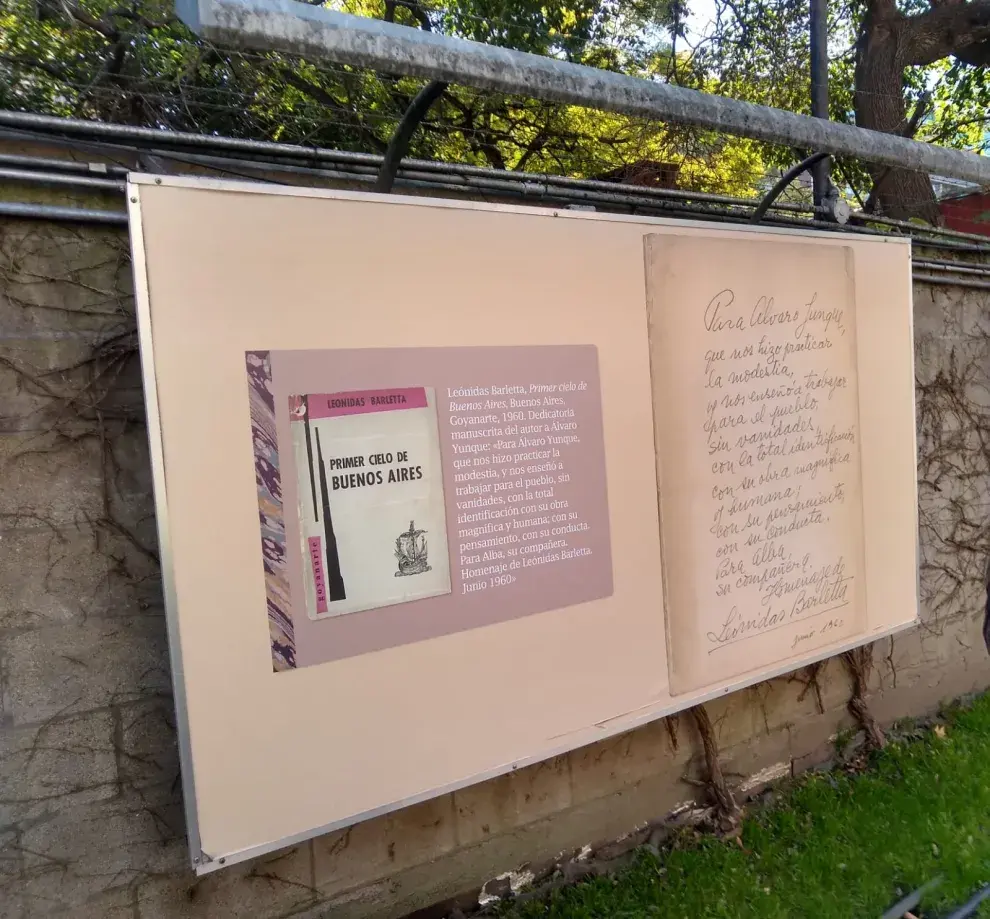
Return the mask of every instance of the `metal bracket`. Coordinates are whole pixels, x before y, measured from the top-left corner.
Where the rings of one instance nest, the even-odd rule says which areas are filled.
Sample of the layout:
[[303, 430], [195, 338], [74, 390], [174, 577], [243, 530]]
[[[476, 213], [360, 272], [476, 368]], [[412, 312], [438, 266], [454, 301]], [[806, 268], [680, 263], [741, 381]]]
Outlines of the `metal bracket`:
[[[776, 200], [791, 182], [801, 174], [831, 156], [826, 152], [819, 152], [811, 155], [787, 170], [767, 193], [755, 210], [750, 220], [753, 224], [759, 223]], [[823, 199], [821, 207], [825, 208], [825, 213], [827, 218], [841, 225], [848, 221], [850, 212], [848, 205], [841, 197], [836, 187], [830, 183], [827, 193]]]
[[851, 214], [851, 210], [847, 201], [841, 197], [838, 188], [829, 182], [827, 196], [823, 199], [822, 206], [826, 208], [826, 217], [836, 224], [841, 225], [847, 224]]
[[389, 143], [373, 190], [380, 193], [389, 193], [392, 189], [401, 161], [407, 153], [411, 137], [430, 109], [448, 87], [448, 83], [443, 81], [432, 81], [418, 92], [403, 115]]

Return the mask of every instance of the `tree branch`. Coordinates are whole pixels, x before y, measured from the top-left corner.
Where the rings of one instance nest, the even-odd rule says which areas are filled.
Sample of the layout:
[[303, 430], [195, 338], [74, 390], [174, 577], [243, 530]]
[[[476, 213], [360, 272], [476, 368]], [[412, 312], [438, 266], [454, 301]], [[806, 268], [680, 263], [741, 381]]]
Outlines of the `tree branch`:
[[51, 64], [37, 60], [14, 57], [8, 55], [0, 54], [0, 61], [13, 66], [37, 70], [46, 74], [62, 82], [71, 82], [73, 77], [63, 69]]
[[279, 70], [286, 82], [298, 90], [332, 111], [341, 115], [347, 123], [351, 125], [357, 130], [364, 132], [368, 140], [382, 152], [386, 150], [388, 145], [363, 123], [357, 113], [343, 105], [330, 93], [322, 87], [310, 81], [287, 66], [282, 65]]
[[395, 22], [396, 7], [401, 7], [408, 10], [419, 21], [421, 28], [425, 31], [432, 31], [432, 25], [425, 10], [414, 0], [386, 0], [383, 20], [389, 22]]
[[952, 136], [955, 132], [965, 128], [977, 125], [990, 125], [990, 113], [980, 117], [952, 122], [939, 125], [937, 129], [928, 136], [928, 142], [933, 143], [944, 141]]
[[851, 174], [845, 164], [841, 160], [833, 159], [838, 167], [845, 181], [851, 190], [862, 210], [866, 211], [866, 204], [854, 182]]
[[872, 0], [868, 4], [868, 16], [875, 20], [884, 18], [897, 16], [896, 0]]
[[970, 1], [936, 6], [926, 13], [905, 17], [903, 21], [905, 41], [905, 63], [918, 66], [928, 65], [948, 56], [955, 56], [966, 62], [979, 66], [990, 61], [990, 0], [968, 0]]
[[97, 32], [110, 41], [115, 42], [120, 39], [120, 32], [113, 24], [102, 19], [98, 19], [76, 4], [63, 3], [65, 10], [73, 19]]
[[932, 98], [932, 94], [930, 90], [926, 90], [919, 98], [914, 111], [908, 120], [903, 130], [900, 132], [903, 137], [910, 139], [914, 138], [922, 121], [928, 114]]
[[[75, 107], [76, 113], [80, 114], [85, 104], [89, 101], [105, 79], [118, 77], [122, 71], [129, 45], [130, 33], [124, 33], [115, 44], [111, 46], [110, 50], [101, 66], [86, 88], [81, 91]], [[140, 86], [132, 87], [139, 95], [141, 90]]]
[[522, 155], [514, 167], [514, 171], [524, 171], [528, 163], [532, 157], [540, 153], [550, 140], [549, 133], [545, 127], [541, 127], [526, 146]]
[[[931, 91], [925, 91], [918, 100], [914, 111], [906, 123], [897, 133], [906, 138], [910, 139], [914, 137], [923, 119], [927, 114], [930, 106], [932, 95]], [[887, 167], [876, 180], [865, 203], [861, 202], [863, 211], [867, 213], [874, 213], [877, 205], [880, 192], [885, 180], [889, 177], [892, 167]]]
[[133, 10], [125, 8], [118, 8], [113, 10], [109, 11], [108, 15], [114, 17], [119, 17], [127, 19], [139, 24], [149, 31], [163, 29], [179, 24], [180, 20], [175, 17], [169, 17], [160, 21], [151, 20]]

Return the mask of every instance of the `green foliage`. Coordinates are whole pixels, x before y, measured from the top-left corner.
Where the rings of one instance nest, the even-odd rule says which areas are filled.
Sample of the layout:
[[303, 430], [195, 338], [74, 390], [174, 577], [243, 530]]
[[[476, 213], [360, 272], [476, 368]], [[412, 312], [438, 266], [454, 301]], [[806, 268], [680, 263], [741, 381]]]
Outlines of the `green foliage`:
[[[805, 0], [715, 0], [717, 17], [699, 47], [698, 68], [713, 76], [712, 92], [804, 114], [810, 113], [809, 3]], [[990, 143], [990, 81], [985, 67], [974, 67], [948, 56], [928, 66], [905, 67], [901, 86], [909, 119], [924, 98], [928, 105], [914, 135], [917, 140], [984, 153]], [[841, 0], [828, 4], [828, 24], [830, 117], [839, 122], [855, 124], [854, 112], [857, 47], [872, 0]], [[832, 178], [862, 204], [872, 187], [872, 179], [864, 164], [843, 159]], [[768, 144], [761, 147], [761, 156], [766, 164], [783, 170], [806, 153]], [[897, 7], [905, 16], [926, 13], [935, 5], [926, 0], [899, 0]]]
[[[198, 39], [174, 18], [169, 0], [8, 0], [0, 12], [0, 106], [48, 114], [378, 153], [384, 151], [399, 119], [420, 87], [421, 81], [305, 61], [286, 55], [224, 51]], [[795, 112], [809, 112], [808, 0], [716, 0], [717, 16], [709, 35], [692, 51], [683, 43], [686, 9], [682, 0], [568, 0], [563, 6], [520, 0], [326, 0], [336, 9], [699, 89]], [[766, 187], [767, 169], [785, 169], [808, 152], [725, 137], [716, 133], [453, 87], [446, 91], [414, 136], [410, 155], [492, 167], [593, 177], [644, 160], [678, 165], [681, 187], [748, 195]], [[903, 90], [910, 114], [923, 97], [929, 106], [916, 131], [919, 139], [972, 150], [986, 148], [990, 89], [985, 70], [948, 58], [929, 66], [905, 69]], [[849, 123], [855, 122], [855, 46], [870, 0], [849, 0], [829, 5], [831, 118]], [[834, 176], [862, 205], [872, 185], [872, 177], [862, 163], [841, 159]], [[927, 9], [924, 0], [902, 0], [905, 13]], [[788, 197], [807, 197], [806, 189], [792, 185]]]
[[990, 114], [990, 76], [985, 68], [974, 67], [959, 61], [944, 59], [930, 69], [932, 78], [935, 82], [932, 117], [924, 123], [920, 138], [938, 144], [986, 153], [990, 147]]
[[[0, 106], [56, 115], [380, 153], [422, 82], [272, 54], [230, 53], [199, 40], [171, 15], [171, 0], [136, 0], [124, 8], [111, 0], [15, 0], [0, 16]], [[595, 176], [644, 159], [681, 165], [681, 183], [701, 189], [747, 193], [764, 171], [757, 145], [706, 132], [638, 121], [617, 115], [450, 87], [415, 134], [410, 155], [500, 168]], [[434, 0], [428, 6], [409, 0], [335, 0], [327, 5], [349, 13], [380, 18], [649, 78], [702, 87], [706, 80], [692, 56], [672, 50], [669, 39], [680, 11], [673, 0], [572, 0], [566, 5], [546, 5], [529, 0]]]
[[[556, 893], [548, 903], [534, 901], [517, 910], [505, 910], [506, 919], [600, 919], [660, 917], [664, 919], [792, 919], [796, 917], [839, 919], [879, 916], [899, 898], [939, 875], [944, 881], [923, 900], [924, 915], [944, 915], [990, 881], [990, 697], [984, 696], [970, 709], [954, 712], [949, 727], [926, 732], [919, 741], [891, 743], [863, 775], [812, 774], [783, 791], [776, 803], [746, 819], [740, 844], [706, 837], [679, 842], [660, 861], [646, 854], [616, 879], [599, 879]], [[990, 915], [987, 904], [978, 915]]]

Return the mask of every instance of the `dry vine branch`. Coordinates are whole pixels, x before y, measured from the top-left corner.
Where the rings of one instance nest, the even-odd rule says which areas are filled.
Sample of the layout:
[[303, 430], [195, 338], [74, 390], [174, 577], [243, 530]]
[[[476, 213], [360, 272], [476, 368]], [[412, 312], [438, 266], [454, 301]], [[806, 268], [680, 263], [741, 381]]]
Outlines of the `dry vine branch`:
[[[34, 327], [40, 317], [59, 316], [52, 333], [56, 341], [72, 341], [72, 358], [51, 366], [28, 350], [23, 358], [0, 354], [0, 367], [12, 375], [28, 406], [14, 416], [18, 428], [31, 433], [18, 452], [5, 459], [5, 471], [30, 457], [59, 453], [67, 447], [95, 440], [99, 451], [102, 495], [97, 515], [82, 507], [78, 512], [75, 527], [91, 532], [101, 553], [115, 563], [114, 573], [137, 586], [157, 572], [159, 558], [151, 536], [141, 537], [135, 529], [150, 521], [152, 512], [133, 514], [134, 485], [124, 494], [120, 487], [121, 469], [115, 452], [136, 423], [143, 422], [143, 406], [136, 391], [137, 342], [129, 279], [129, 255], [125, 238], [105, 233], [97, 235], [62, 227], [53, 232], [37, 226], [23, 232], [12, 226], [0, 228], [0, 291], [9, 308], [14, 308], [13, 327]], [[17, 521], [48, 519], [46, 508], [21, 508]], [[143, 443], [128, 437], [127, 445]]]
[[842, 659], [852, 679], [852, 694], [847, 706], [850, 712], [865, 732], [867, 742], [872, 748], [881, 749], [885, 746], [886, 739], [878, 723], [869, 708], [866, 698], [869, 679], [873, 665], [873, 645], [868, 645], [856, 648], [843, 654]]
[[741, 811], [725, 779], [719, 760], [719, 752], [712, 723], [706, 709], [702, 704], [690, 710], [702, 740], [707, 773], [707, 787], [713, 799], [718, 826], [726, 833], [737, 828], [741, 817]]
[[[930, 319], [916, 337], [917, 369], [916, 390], [919, 450], [918, 476], [920, 505], [921, 581], [924, 626], [938, 635], [946, 619], [957, 614], [981, 615], [986, 611], [987, 563], [990, 554], [990, 334], [987, 312], [959, 289], [933, 287], [916, 291], [916, 303]], [[919, 246], [916, 255], [926, 255]]]
[[819, 678], [822, 671], [827, 664], [827, 659], [810, 665], [792, 676], [791, 680], [800, 683], [803, 687], [797, 698], [799, 702], [804, 700], [810, 690], [815, 693], [815, 700], [820, 715], [825, 713], [825, 707]]

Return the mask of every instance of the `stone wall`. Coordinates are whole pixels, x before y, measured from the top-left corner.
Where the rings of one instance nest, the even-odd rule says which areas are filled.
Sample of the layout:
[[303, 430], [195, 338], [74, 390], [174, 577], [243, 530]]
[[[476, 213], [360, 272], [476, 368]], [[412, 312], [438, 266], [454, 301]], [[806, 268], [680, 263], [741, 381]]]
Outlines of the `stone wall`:
[[[126, 235], [120, 231], [24, 221], [0, 222], [0, 919], [48, 916], [157, 919], [297, 916], [396, 917], [472, 888], [505, 871], [589, 843], [615, 838], [703, 794], [701, 747], [689, 717], [669, 719], [508, 776], [321, 838], [276, 855], [197, 879], [188, 868], [132, 304]], [[916, 296], [925, 626], [876, 645], [868, 680], [870, 709], [881, 722], [928, 712], [945, 699], [990, 685], [990, 662], [980, 634], [985, 597], [990, 441], [990, 291], [918, 286]], [[858, 727], [847, 711], [852, 685], [844, 662], [834, 660], [709, 704], [726, 775], [741, 797], [776, 777], [798, 772], [829, 758], [836, 732]]]

